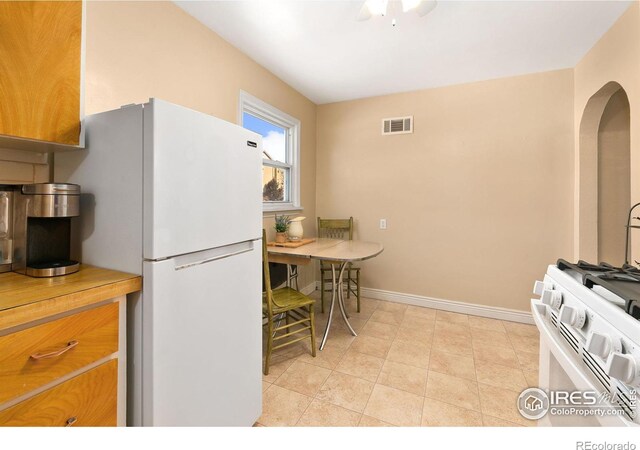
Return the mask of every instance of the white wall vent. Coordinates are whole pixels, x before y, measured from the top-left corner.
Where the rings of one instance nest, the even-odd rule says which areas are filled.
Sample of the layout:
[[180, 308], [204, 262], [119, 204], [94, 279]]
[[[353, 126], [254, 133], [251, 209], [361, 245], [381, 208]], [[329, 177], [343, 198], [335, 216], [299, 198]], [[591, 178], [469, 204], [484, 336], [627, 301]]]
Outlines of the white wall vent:
[[407, 117], [388, 118], [382, 119], [382, 135], [402, 134], [413, 133], [413, 116], [405, 116]]

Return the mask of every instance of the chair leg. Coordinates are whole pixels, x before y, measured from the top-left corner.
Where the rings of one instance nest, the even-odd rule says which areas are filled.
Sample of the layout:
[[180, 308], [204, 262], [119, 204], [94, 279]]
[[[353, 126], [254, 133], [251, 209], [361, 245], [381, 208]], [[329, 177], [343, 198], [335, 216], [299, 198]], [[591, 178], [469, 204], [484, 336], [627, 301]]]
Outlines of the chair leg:
[[360, 313], [361, 309], [361, 297], [360, 276], [360, 272], [358, 269], [356, 272], [356, 288], [357, 292], [356, 296], [357, 302], [357, 312]]
[[312, 356], [316, 358], [316, 349], [315, 328], [314, 306], [312, 303], [310, 306], [309, 304], [309, 315], [311, 323], [311, 330], [310, 328], [311, 338]]
[[349, 299], [351, 294], [351, 279], [352, 281], [351, 274], [351, 268], [347, 269], [347, 284], [346, 282], [347, 288], [347, 299]]
[[267, 327], [267, 346], [265, 358], [264, 368], [263, 372], [265, 376], [269, 374], [269, 367], [273, 344], [273, 325], [272, 318], [269, 317]]
[[[285, 312], [285, 324], [288, 326], [290, 322], [290, 317], [289, 312]], [[287, 329], [287, 332], [289, 332], [289, 329]]]

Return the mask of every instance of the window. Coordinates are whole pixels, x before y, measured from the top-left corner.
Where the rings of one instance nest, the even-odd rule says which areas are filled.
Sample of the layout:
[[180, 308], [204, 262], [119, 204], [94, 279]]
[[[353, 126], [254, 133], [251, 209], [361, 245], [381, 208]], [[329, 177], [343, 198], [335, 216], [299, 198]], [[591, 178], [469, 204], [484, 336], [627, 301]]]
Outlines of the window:
[[260, 134], [263, 138], [263, 163], [262, 174], [263, 196], [263, 211], [278, 211], [296, 209], [300, 209], [299, 157], [300, 127], [300, 121], [264, 102], [242, 91], [240, 97], [240, 114], [239, 121], [243, 127]]

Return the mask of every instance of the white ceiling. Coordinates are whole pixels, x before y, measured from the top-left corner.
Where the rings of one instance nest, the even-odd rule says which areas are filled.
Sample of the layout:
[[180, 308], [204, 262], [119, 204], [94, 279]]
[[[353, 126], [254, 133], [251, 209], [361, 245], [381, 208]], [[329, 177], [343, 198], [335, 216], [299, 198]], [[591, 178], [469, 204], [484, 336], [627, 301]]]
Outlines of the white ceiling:
[[[433, 12], [421, 18], [412, 12], [402, 13], [399, 2], [390, 1], [389, 10], [398, 12], [359, 23], [356, 18], [363, 1], [273, 0], [242, 0], [238, 1], [177, 1], [180, 7], [314, 102], [319, 104], [461, 83], [573, 67], [612, 25], [632, 2], [624, 1], [441, 1]], [[391, 17], [397, 18], [397, 27], [391, 27]]]

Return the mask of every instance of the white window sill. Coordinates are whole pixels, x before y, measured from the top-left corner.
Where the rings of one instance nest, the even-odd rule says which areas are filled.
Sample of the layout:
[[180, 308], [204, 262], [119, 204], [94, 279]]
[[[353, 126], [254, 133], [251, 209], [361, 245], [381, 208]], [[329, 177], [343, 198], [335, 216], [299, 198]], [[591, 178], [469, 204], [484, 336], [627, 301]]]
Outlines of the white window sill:
[[276, 213], [294, 211], [303, 211], [304, 207], [296, 206], [290, 203], [274, 204], [263, 204], [263, 213]]

